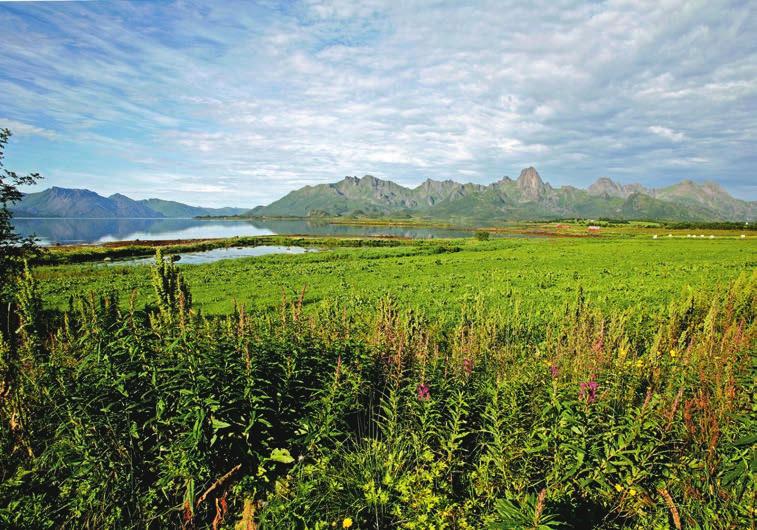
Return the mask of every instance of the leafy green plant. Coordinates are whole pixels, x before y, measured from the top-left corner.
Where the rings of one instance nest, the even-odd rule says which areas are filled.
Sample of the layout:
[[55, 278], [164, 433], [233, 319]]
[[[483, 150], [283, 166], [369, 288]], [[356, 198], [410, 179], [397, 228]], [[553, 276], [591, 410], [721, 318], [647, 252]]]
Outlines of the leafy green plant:
[[551, 514], [545, 511], [545, 503], [547, 490], [543, 489], [538, 495], [527, 494], [522, 501], [515, 501], [507, 499], [500, 499], [495, 502], [495, 520], [488, 527], [493, 530], [550, 530], [562, 526], [555, 514]]
[[31, 185], [41, 179], [40, 174], [19, 175], [15, 172], [5, 168], [5, 149], [11, 136], [11, 130], [1, 127], [0, 132], [0, 301], [7, 302], [7, 298], [11, 293], [9, 288], [13, 283], [14, 276], [20, 272], [24, 265], [24, 261], [39, 253], [34, 238], [23, 238], [16, 233], [12, 223], [13, 214], [10, 209], [14, 204], [21, 200], [22, 196], [19, 186]]

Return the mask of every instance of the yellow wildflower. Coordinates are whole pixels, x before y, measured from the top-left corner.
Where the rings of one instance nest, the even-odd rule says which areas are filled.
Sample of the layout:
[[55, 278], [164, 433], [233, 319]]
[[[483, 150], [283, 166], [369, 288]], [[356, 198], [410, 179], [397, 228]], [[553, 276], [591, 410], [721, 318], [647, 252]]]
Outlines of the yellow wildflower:
[[353, 524], [353, 520], [350, 518], [348, 517], [344, 519], [342, 523], [342, 528], [350, 528]]
[[642, 359], [638, 359], [635, 364], [636, 368], [642, 368], [643, 364], [643, 360]]
[[633, 487], [629, 489], [629, 492], [628, 492], [631, 497], [635, 496], [637, 492], [635, 488], [633, 488]]
[[623, 486], [620, 484], [616, 484], [615, 487], [616, 491], [620, 492], [623, 491]]
[[675, 358], [677, 355], [677, 351], [674, 349], [673, 348], [670, 352], [670, 356], [673, 358]]

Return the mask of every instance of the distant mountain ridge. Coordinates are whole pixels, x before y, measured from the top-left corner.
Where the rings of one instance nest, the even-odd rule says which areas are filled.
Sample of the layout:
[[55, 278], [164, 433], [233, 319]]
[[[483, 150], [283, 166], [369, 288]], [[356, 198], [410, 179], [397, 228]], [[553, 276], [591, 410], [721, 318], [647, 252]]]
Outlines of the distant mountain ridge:
[[653, 219], [679, 221], [753, 221], [757, 216], [757, 202], [740, 200], [733, 197], [715, 182], [696, 183], [688, 179], [664, 188], [647, 188], [637, 184], [621, 184], [602, 176], [586, 189], [567, 186], [555, 188], [543, 180], [535, 168], [529, 167], [522, 170], [517, 180], [506, 177], [487, 185], [428, 179], [413, 189], [368, 175], [361, 178], [349, 176], [335, 183], [306, 186], [290, 193], [266, 206], [259, 206], [250, 210], [239, 208], [207, 208], [154, 198], [135, 200], [119, 193], [106, 197], [89, 190], [54, 187], [38, 192], [26, 194], [12, 208], [16, 217], [96, 218], [184, 218], [204, 216], [303, 217], [352, 216], [367, 217], [423, 218], [450, 222], [461, 221], [485, 222], [571, 218]]
[[364, 216], [369, 217], [418, 217], [432, 219], [482, 221], [572, 218], [652, 219], [682, 221], [753, 221], [757, 215], [757, 202], [736, 199], [714, 182], [696, 183], [686, 180], [665, 188], [653, 189], [636, 184], [622, 185], [607, 177], [600, 178], [585, 190], [570, 186], [555, 188], [543, 180], [534, 167], [524, 168], [516, 180], [506, 177], [487, 185], [469, 183], [463, 184], [450, 180], [438, 181], [429, 179], [413, 189], [368, 175], [361, 177], [346, 177], [339, 182], [303, 187], [266, 206], [259, 206], [247, 212], [248, 216], [273, 217]]
[[209, 208], [186, 205], [178, 202], [152, 198], [141, 200], [135, 200], [118, 193], [105, 197], [86, 189], [75, 189], [52, 187], [42, 191], [25, 194], [20, 202], [13, 205], [12, 209], [16, 217], [96, 218], [180, 218], [185, 217], [239, 215], [247, 210], [243, 208]]

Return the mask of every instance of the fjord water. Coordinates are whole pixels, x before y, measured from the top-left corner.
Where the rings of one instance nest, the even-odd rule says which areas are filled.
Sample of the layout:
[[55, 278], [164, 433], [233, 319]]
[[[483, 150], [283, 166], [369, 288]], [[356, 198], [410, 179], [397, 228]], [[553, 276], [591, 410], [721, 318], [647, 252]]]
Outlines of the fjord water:
[[189, 219], [83, 219], [57, 218], [14, 218], [13, 223], [17, 232], [23, 236], [35, 235], [43, 245], [66, 244], [89, 244], [128, 240], [163, 240], [225, 238], [240, 236], [271, 235], [354, 236], [385, 236], [406, 237], [422, 239], [468, 237], [472, 235], [471, 231], [418, 227], [351, 225], [334, 224], [302, 220], [211, 220]]

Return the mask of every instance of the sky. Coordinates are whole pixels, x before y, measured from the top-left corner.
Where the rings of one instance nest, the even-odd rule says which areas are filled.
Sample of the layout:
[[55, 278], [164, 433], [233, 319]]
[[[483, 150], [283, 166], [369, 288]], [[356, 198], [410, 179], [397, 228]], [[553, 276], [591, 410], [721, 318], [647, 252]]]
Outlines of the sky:
[[738, 198], [757, 200], [757, 2], [683, 1], [674, 0], [583, 2], [565, 0], [448, 2], [313, 0], [298, 2], [181, 1], [171, 2], [0, 2], [0, 125], [15, 133], [6, 151], [6, 167], [20, 172], [39, 171], [46, 179], [30, 191], [52, 186], [87, 188], [106, 195], [119, 192], [137, 199], [155, 197], [208, 206], [252, 206], [269, 203], [296, 188], [369, 174], [414, 187], [427, 178], [489, 183], [533, 165], [550, 184], [585, 187], [601, 176], [658, 188], [685, 178], [716, 181]]

